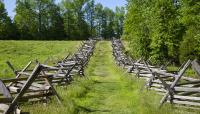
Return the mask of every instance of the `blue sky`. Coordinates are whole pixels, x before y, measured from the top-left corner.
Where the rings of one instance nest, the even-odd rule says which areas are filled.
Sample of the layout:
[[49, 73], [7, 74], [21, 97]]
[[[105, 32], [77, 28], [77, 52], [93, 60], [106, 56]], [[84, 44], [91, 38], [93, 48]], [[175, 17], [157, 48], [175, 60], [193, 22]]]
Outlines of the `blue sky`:
[[[125, 6], [126, 2], [126, 0], [95, 0], [96, 3], [102, 3], [103, 5], [112, 9], [115, 9], [116, 6]], [[15, 4], [16, 0], [4, 0], [5, 6], [7, 10], [8, 14], [11, 18], [13, 18], [15, 14], [14, 10], [15, 8]], [[61, 1], [62, 0], [57, 0], [57, 2]]]

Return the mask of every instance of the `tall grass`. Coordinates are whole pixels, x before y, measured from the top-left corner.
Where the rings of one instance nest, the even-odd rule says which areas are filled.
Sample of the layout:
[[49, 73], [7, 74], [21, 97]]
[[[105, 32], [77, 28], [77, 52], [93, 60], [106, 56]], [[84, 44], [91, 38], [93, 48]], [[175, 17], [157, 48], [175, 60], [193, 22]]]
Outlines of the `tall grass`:
[[32, 104], [28, 103], [27, 104], [23, 104], [22, 109], [25, 112], [30, 112], [30, 114], [74, 114], [78, 113], [80, 109], [79, 108], [76, 103], [75, 100], [80, 98], [84, 96], [88, 90], [88, 89], [92, 82], [86, 78], [85, 77], [79, 78], [77, 76], [71, 84], [64, 87], [56, 87], [56, 89], [59, 95], [61, 96], [62, 100], [62, 104], [59, 104], [55, 98], [52, 98], [50, 102], [45, 105], [41, 103], [36, 104]]

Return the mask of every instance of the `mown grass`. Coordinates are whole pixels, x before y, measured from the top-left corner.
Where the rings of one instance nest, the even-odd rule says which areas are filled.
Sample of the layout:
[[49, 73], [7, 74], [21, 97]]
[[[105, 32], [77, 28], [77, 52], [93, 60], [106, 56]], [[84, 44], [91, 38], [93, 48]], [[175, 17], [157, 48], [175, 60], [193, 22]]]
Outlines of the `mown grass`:
[[78, 112], [81, 114], [88, 114], [86, 113], [99, 114], [103, 113], [110, 114], [165, 114], [180, 114], [184, 113], [185, 114], [190, 112], [182, 110], [177, 110], [170, 105], [166, 104], [165, 106], [160, 109], [159, 106], [159, 102], [162, 96], [157, 95], [154, 91], [150, 91], [142, 90], [144, 85], [144, 81], [136, 78], [135, 77], [124, 72], [125, 71], [116, 66], [113, 60], [112, 54], [111, 44], [107, 42], [102, 42], [97, 45], [97, 48], [94, 57], [90, 63], [88, 70], [88, 74], [90, 78], [94, 83], [90, 87], [85, 95], [80, 98], [75, 100], [76, 104], [83, 109]]
[[126, 73], [120, 68], [115, 65], [112, 55], [112, 50], [109, 42], [101, 42], [97, 44], [97, 46], [94, 55], [89, 63], [88, 67], [86, 70], [86, 77], [77, 78], [69, 85], [65, 87], [57, 87], [57, 90], [63, 99], [63, 104], [61, 105], [58, 104], [55, 99], [51, 102], [45, 106], [41, 104], [28, 105], [24, 105], [23, 108], [24, 111], [28, 111], [33, 114], [89, 114], [87, 113], [96, 114], [184, 114], [199, 113], [187, 110], [179, 109], [175, 108], [168, 104], [166, 104], [161, 108], [159, 108], [159, 102], [162, 97], [158, 95], [153, 91], [148, 91], [143, 88], [144, 84], [144, 81], [136, 78], [132, 75]]
[[13, 73], [12, 72], [5, 62], [8, 61], [9, 61], [13, 64], [16, 69], [21, 69], [30, 61], [38, 60], [41, 62], [43, 62], [48, 59], [50, 63], [57, 62], [55, 61], [59, 60], [65, 56], [70, 52], [71, 52], [75, 51], [79, 43], [78, 41], [0, 41], [0, 70], [1, 68], [0, 74], [0, 78], [3, 78], [14, 77]]

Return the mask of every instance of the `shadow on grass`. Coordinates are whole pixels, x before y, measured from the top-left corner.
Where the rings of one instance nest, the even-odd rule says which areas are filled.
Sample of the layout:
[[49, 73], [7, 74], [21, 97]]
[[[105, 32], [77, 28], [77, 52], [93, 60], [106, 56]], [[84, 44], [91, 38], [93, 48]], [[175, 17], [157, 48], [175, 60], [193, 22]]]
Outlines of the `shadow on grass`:
[[100, 110], [102, 109], [92, 109], [87, 107], [79, 106], [78, 105], [78, 110], [81, 111], [88, 112], [86, 113], [99, 112], [111, 112], [111, 110], [104, 109]]
[[119, 83], [120, 82], [110, 81], [98, 81], [96, 80], [92, 82], [95, 84], [100, 84], [104, 83], [113, 84]]

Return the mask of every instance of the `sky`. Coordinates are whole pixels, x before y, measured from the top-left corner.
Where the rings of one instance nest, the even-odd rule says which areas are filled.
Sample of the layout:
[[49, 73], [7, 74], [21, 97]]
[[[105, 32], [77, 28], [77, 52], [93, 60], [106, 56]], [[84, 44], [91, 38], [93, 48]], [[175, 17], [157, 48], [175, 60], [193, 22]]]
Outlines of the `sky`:
[[[95, 0], [96, 3], [100, 3], [104, 5], [102, 6], [108, 7], [114, 10], [116, 6], [125, 6], [126, 2], [126, 0]], [[15, 14], [14, 10], [15, 8], [15, 4], [16, 0], [4, 0], [6, 11], [7, 9], [8, 15], [12, 18], [13, 18]], [[62, 1], [60, 0], [56, 0], [56, 2]]]

